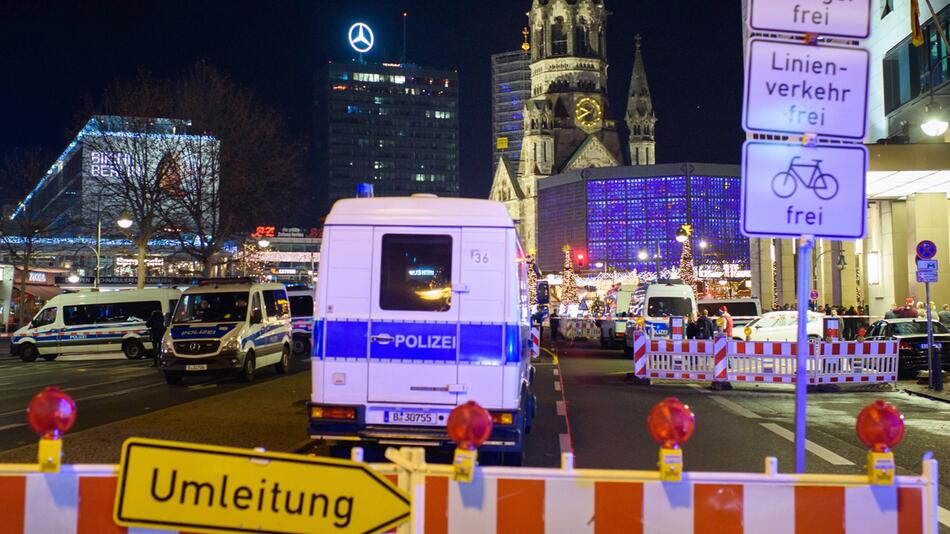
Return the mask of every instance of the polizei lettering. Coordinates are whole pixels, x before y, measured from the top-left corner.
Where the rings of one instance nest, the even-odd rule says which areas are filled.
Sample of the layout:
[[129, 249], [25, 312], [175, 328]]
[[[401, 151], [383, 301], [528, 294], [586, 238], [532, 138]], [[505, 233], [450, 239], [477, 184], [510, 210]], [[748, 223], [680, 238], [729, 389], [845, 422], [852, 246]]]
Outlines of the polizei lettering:
[[180, 475], [176, 468], [162, 473], [159, 468], [153, 468], [150, 486], [150, 497], [157, 503], [170, 503], [209, 510], [210, 514], [231, 508], [243, 511], [248, 510], [255, 513], [263, 512], [284, 515], [306, 516], [315, 519], [314, 531], [327, 532], [328, 523], [337, 528], [346, 528], [350, 523], [354, 513], [355, 497], [347, 495], [332, 496], [327, 494], [285, 488], [275, 481], [270, 483], [262, 477], [259, 484], [250, 485], [230, 484], [228, 475], [222, 475], [220, 480], [193, 480]]
[[403, 347], [415, 349], [456, 349], [456, 340], [455, 336], [438, 335], [420, 335], [408, 334], [410, 335], [397, 334], [395, 337], [395, 347]]

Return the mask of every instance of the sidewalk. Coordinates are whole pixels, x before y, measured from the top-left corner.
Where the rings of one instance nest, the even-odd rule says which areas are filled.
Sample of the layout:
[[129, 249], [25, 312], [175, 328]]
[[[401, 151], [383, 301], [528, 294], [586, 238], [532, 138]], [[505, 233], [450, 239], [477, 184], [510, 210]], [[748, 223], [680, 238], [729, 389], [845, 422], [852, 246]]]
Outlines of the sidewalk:
[[927, 384], [926, 379], [916, 380], [906, 380], [898, 382], [898, 389], [913, 395], [916, 395], [944, 402], [950, 403], [950, 383], [948, 383], [945, 374], [944, 379], [943, 390], [939, 392], [929, 389]]
[[[64, 435], [64, 463], [119, 463], [122, 442], [133, 436], [247, 448], [262, 447], [268, 450], [291, 452], [307, 442], [306, 423], [306, 402], [310, 393], [310, 373], [301, 372], [292, 375], [120, 421]], [[36, 444], [0, 452], [0, 463], [36, 462]]]

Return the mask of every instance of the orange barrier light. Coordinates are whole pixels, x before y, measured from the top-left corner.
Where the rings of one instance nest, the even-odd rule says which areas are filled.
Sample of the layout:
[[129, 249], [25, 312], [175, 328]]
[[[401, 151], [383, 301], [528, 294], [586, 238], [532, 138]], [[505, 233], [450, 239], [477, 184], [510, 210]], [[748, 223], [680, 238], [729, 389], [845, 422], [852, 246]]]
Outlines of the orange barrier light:
[[894, 481], [894, 457], [891, 449], [901, 441], [905, 433], [904, 416], [892, 405], [882, 400], [876, 400], [864, 408], [857, 417], [855, 428], [858, 437], [869, 449], [867, 460], [867, 470], [871, 484], [884, 485], [892, 485]]
[[453, 478], [458, 481], [465, 482], [472, 482], [477, 456], [477, 448], [483, 444], [490, 436], [492, 429], [492, 418], [490, 413], [474, 401], [469, 401], [451, 410], [447, 423], [447, 431], [450, 437], [457, 445], [453, 459]]
[[682, 451], [679, 447], [691, 438], [695, 424], [695, 417], [689, 407], [674, 397], [667, 397], [652, 408], [648, 416], [648, 429], [654, 440], [661, 445], [658, 465], [661, 479], [665, 481], [678, 481], [682, 479], [683, 466]]
[[76, 416], [76, 408], [74, 400], [66, 393], [55, 386], [51, 386], [44, 389], [30, 400], [27, 410], [27, 419], [30, 426], [41, 438], [38, 447], [38, 463], [42, 472], [57, 472], [60, 468], [62, 457], [62, 443], [60, 439], [74, 424]]

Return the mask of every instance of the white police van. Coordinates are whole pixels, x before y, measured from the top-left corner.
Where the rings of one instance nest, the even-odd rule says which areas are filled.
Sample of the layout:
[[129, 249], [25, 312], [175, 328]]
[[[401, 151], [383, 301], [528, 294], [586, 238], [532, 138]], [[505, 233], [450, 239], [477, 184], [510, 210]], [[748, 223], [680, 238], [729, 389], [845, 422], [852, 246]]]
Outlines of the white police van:
[[531, 392], [530, 341], [527, 264], [513, 222], [503, 205], [492, 201], [415, 195], [407, 197], [345, 199], [336, 203], [325, 221], [316, 297], [309, 432], [311, 438], [337, 442], [359, 442], [383, 445], [409, 445], [452, 448], [445, 427], [449, 413], [456, 406], [472, 399], [491, 412], [495, 427], [482, 451], [501, 453], [503, 463], [521, 463], [524, 435], [530, 428], [535, 402]]
[[289, 370], [291, 345], [290, 308], [284, 284], [275, 283], [254, 283], [249, 280], [207, 280], [199, 286], [187, 289], [182, 295], [162, 342], [158, 363], [169, 384], [178, 384], [184, 376], [211, 373], [237, 373], [246, 381], [252, 381], [257, 369], [274, 364], [278, 373], [285, 373]]
[[11, 339], [11, 353], [29, 363], [40, 357], [46, 360], [52, 360], [63, 354], [92, 354], [122, 351], [128, 359], [138, 359], [153, 349], [149, 330], [145, 323], [155, 311], [161, 312], [165, 318], [177, 301], [181, 292], [175, 289], [142, 289], [115, 291], [82, 291], [58, 295], [49, 300], [28, 324], [15, 332]]
[[291, 311], [292, 345], [293, 355], [311, 354], [311, 342], [314, 320], [313, 298], [314, 289], [305, 285], [288, 285], [287, 290]]

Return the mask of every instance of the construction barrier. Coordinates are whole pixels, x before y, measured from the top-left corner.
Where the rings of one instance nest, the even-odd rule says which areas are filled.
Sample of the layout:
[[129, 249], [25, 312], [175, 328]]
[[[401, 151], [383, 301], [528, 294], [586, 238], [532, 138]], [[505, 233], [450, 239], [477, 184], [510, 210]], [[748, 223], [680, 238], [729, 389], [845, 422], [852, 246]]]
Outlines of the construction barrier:
[[531, 327], [531, 355], [532, 359], [538, 359], [540, 356], [540, 348], [541, 344], [540, 337], [540, 327]]
[[[639, 379], [687, 380], [720, 382], [795, 383], [798, 363], [798, 344], [793, 342], [737, 341], [721, 337], [714, 340], [680, 340], [648, 339], [643, 332], [635, 332], [633, 346], [634, 375]], [[806, 362], [809, 384], [870, 383], [894, 382], [897, 378], [898, 362], [898, 344], [892, 341], [850, 342], [837, 341], [810, 343]]]

